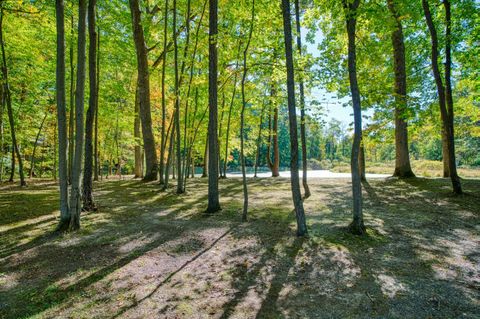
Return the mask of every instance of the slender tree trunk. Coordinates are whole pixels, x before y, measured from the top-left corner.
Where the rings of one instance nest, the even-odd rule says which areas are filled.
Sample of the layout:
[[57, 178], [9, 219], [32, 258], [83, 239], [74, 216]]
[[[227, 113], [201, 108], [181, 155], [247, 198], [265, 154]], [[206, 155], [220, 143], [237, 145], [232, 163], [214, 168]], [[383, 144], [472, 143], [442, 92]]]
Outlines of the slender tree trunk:
[[[174, 140], [175, 126], [173, 125], [174, 121], [174, 115], [172, 115], [172, 118], [167, 132], [166, 139], [167, 141], [169, 138], [169, 146], [166, 164], [165, 165], [164, 177], [164, 181], [162, 190], [166, 190], [168, 189], [168, 185], [170, 172], [170, 166], [172, 159], [173, 148]], [[166, 148], [166, 144], [164, 147]]]
[[72, 180], [70, 196], [70, 205], [71, 215], [69, 229], [72, 230], [76, 230], [80, 228], [81, 194], [82, 156], [84, 144], [84, 104], [85, 82], [86, 60], [86, 26], [87, 4], [86, 0], [79, 0], [79, 17], [78, 28], [77, 73], [75, 99], [75, 115], [76, 121], [75, 129], [76, 133], [75, 140], [75, 151], [73, 160], [72, 175]]
[[287, 71], [287, 85], [288, 99], [289, 121], [290, 135], [291, 157], [291, 180], [292, 198], [295, 209], [297, 224], [297, 236], [303, 236], [307, 235], [307, 230], [306, 221], [299, 181], [298, 162], [298, 145], [297, 124], [295, 100], [295, 91], [294, 68], [293, 59], [292, 36], [290, 10], [290, 4], [289, 0], [282, 0], [282, 6], [284, 33], [285, 51], [285, 55]]
[[143, 181], [152, 181], [157, 179], [157, 158], [154, 138], [152, 128], [150, 97], [149, 70], [147, 53], [148, 53], [145, 41], [143, 27], [142, 28], [139, 0], [129, 0], [132, 18], [132, 25], [137, 58], [138, 72], [138, 83], [140, 106], [140, 114], [142, 129], [143, 142], [146, 161], [146, 167]]
[[66, 71], [65, 62], [65, 37], [64, 14], [64, 0], [56, 0], [56, 19], [57, 41], [56, 64], [56, 91], [57, 113], [58, 140], [59, 148], [58, 154], [59, 162], [59, 175], [60, 197], [60, 221], [57, 227], [58, 232], [67, 230], [70, 220], [70, 215], [68, 197], [68, 174], [67, 151], [67, 127], [66, 104], [65, 75]]
[[209, 168], [208, 162], [209, 150], [208, 152], [209, 142], [208, 133], [207, 135], [206, 142], [204, 150], [204, 155], [203, 168], [202, 177], [208, 177], [208, 166]]
[[165, 1], [164, 16], [164, 26], [163, 49], [164, 55], [162, 63], [161, 78], [161, 87], [162, 119], [161, 138], [160, 159], [159, 163], [160, 177], [160, 184], [165, 184], [165, 179], [164, 175], [165, 163], [164, 165], [165, 158], [166, 138], [165, 134], [166, 118], [166, 103], [165, 84], [167, 51], [168, 25], [168, 9], [169, 1], [167, 0]]
[[5, 99], [3, 89], [3, 85], [0, 85], [0, 183], [3, 182], [4, 162], [4, 120], [3, 122], [4, 116], [4, 107], [5, 103], [4, 101]]
[[175, 94], [175, 110], [174, 117], [176, 138], [175, 136], [176, 156], [176, 168], [178, 177], [177, 182], [177, 186], [176, 193], [181, 195], [184, 191], [183, 186], [182, 163], [181, 145], [180, 126], [180, 105], [179, 78], [178, 55], [177, 33], [176, 32], [177, 28], [176, 17], [177, 17], [176, 0], [173, 0], [173, 29], [174, 51], [174, 60], [175, 82], [174, 88]]
[[74, 146], [75, 142], [74, 140], [75, 106], [75, 77], [74, 54], [74, 13], [73, 15], [74, 7], [74, 1], [72, 1], [72, 7], [70, 31], [71, 34], [69, 54], [70, 60], [70, 81], [69, 110], [68, 149], [68, 184], [71, 184], [72, 177], [72, 173], [74, 150]]
[[100, 76], [100, 29], [101, 28], [97, 27], [97, 40], [96, 63], [96, 84], [95, 107], [95, 119], [94, 142], [94, 175], [93, 180], [98, 182], [99, 178], [99, 170], [98, 139], [98, 120], [99, 98]]
[[[305, 105], [304, 82], [302, 71], [300, 73], [299, 82], [300, 104], [300, 115], [301, 121], [300, 126], [302, 149], [302, 182], [305, 194], [304, 193], [304, 197], [307, 198], [311, 196], [307, 180], [307, 156], [306, 133], [306, 128]], [[303, 56], [302, 55], [301, 29], [300, 18], [300, 13], [299, 0], [295, 0], [296, 23], [297, 39], [297, 46], [299, 57]]]
[[[23, 163], [16, 137], [14, 118], [11, 97], [10, 86], [9, 88], [8, 71], [5, 50], [5, 43], [3, 35], [3, 21], [4, 15], [3, 2], [1, 3], [0, 22], [0, 40], [2, 55], [2, 63], [3, 91], [5, 95], [8, 116], [9, 120], [11, 136], [13, 146], [13, 150], [16, 154], [18, 158], [19, 167], [20, 183], [21, 186], [26, 186], [25, 177], [24, 179]], [[14, 173], [14, 155], [12, 155], [12, 168], [12, 176]]]
[[246, 103], [245, 90], [245, 85], [247, 74], [247, 59], [248, 51], [250, 44], [253, 32], [254, 27], [255, 11], [255, 0], [252, 0], [251, 21], [249, 34], [246, 46], [243, 53], [243, 74], [241, 83], [242, 101], [241, 116], [240, 135], [241, 145], [240, 149], [240, 153], [242, 172], [242, 179], [244, 200], [242, 217], [242, 221], [247, 221], [248, 205], [248, 192], [246, 176], [245, 158], [244, 149], [244, 130], [245, 112], [247, 101]]
[[15, 156], [15, 149], [13, 145], [12, 144], [11, 157], [11, 170], [10, 175], [9, 182], [14, 182], [15, 168], [16, 157]]
[[83, 211], [96, 211], [97, 208], [93, 196], [93, 162], [94, 158], [93, 139], [93, 132], [97, 98], [97, 64], [97, 44], [96, 21], [96, 0], [89, 0], [88, 7], [88, 16], [89, 50], [88, 55], [89, 69], [89, 104], [86, 115], [85, 130], [85, 157], [84, 164], [83, 187]]
[[[459, 194], [463, 193], [459, 176], [458, 176], [456, 167], [455, 154], [454, 137], [451, 122], [450, 115], [453, 117], [454, 114], [448, 114], [445, 90], [440, 73], [438, 63], [438, 41], [437, 34], [431, 15], [429, 5], [427, 0], [422, 0], [422, 4], [425, 16], [431, 37], [432, 47], [431, 53], [432, 69], [437, 87], [437, 91], [439, 98], [439, 102], [441, 117], [443, 123], [443, 127], [446, 132], [447, 139], [446, 140], [448, 148], [448, 164], [449, 171], [454, 193]], [[446, 16], [450, 16], [449, 12]]]
[[395, 104], [395, 142], [396, 154], [395, 169], [393, 175], [400, 178], [406, 178], [415, 177], [410, 165], [408, 141], [408, 133], [406, 117], [407, 105], [407, 86], [406, 65], [404, 39], [400, 15], [397, 11], [395, 0], [387, 0], [388, 7], [391, 14], [395, 21], [395, 28], [392, 32], [391, 36], [393, 49], [394, 61], [395, 86], [394, 90]]
[[54, 129], [54, 134], [53, 145], [54, 155], [53, 172], [53, 178], [56, 183], [57, 179], [57, 142], [56, 144], [57, 138], [57, 122], [55, 122]]
[[[450, 177], [449, 160], [450, 162], [449, 148], [452, 147], [453, 149], [454, 163], [455, 161], [454, 120], [454, 112], [452, 91], [451, 74], [451, 67], [452, 63], [451, 52], [451, 42], [452, 38], [451, 29], [451, 9], [450, 0], [444, 0], [443, 3], [445, 10], [445, 22], [446, 26], [445, 41], [445, 96], [447, 108], [448, 121], [446, 125], [447, 125], [451, 135], [450, 142], [452, 144], [450, 147], [448, 141], [445, 140], [450, 138], [446, 133], [446, 131], [443, 132], [445, 137], [444, 143], [445, 147], [443, 147], [445, 155], [446, 161], [444, 161], [444, 177]], [[456, 166], [455, 168], [455, 174], [456, 172]]]
[[143, 161], [141, 141], [140, 122], [140, 117], [139, 110], [140, 106], [138, 92], [138, 86], [135, 93], [135, 103], [134, 131], [135, 144], [134, 149], [134, 161], [135, 159], [134, 167], [134, 178], [143, 178]]
[[209, 154], [208, 169], [208, 206], [206, 212], [211, 214], [220, 210], [218, 180], [218, 111], [217, 88], [218, 90], [217, 77], [218, 77], [217, 70], [218, 19], [218, 0], [209, 0], [209, 57], [209, 118], [208, 129], [209, 145], [208, 150]]
[[34, 172], [35, 158], [36, 150], [38, 142], [41, 132], [42, 132], [45, 121], [48, 115], [48, 113], [47, 112], [42, 120], [42, 121], [36, 136], [33, 148], [30, 165], [29, 178], [33, 178]]
[[355, 42], [356, 30], [356, 16], [360, 0], [354, 0], [352, 3], [347, 0], [343, 0], [346, 17], [346, 22], [348, 38], [348, 65], [349, 77], [352, 100], [354, 115], [354, 136], [352, 148], [351, 165], [352, 181], [353, 203], [353, 220], [349, 227], [352, 233], [361, 235], [365, 234], [366, 230], [363, 219], [362, 204], [362, 196], [361, 175], [359, 169], [359, 156], [362, 134], [362, 122], [361, 113], [360, 94], [358, 86], [356, 66], [356, 46]]
[[366, 181], [366, 167], [365, 150], [363, 140], [363, 135], [362, 137], [359, 153], [359, 161], [358, 161], [360, 176], [361, 181], [364, 182]]

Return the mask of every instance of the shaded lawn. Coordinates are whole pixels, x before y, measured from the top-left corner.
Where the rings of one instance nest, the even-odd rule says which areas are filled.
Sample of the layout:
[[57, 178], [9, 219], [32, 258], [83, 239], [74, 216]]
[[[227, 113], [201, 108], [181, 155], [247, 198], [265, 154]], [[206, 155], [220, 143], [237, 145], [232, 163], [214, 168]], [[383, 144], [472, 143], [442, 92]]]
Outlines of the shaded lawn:
[[449, 181], [445, 179], [374, 180], [364, 184], [365, 216], [369, 236], [360, 239], [343, 231], [350, 220], [351, 191], [348, 179], [310, 180], [312, 195], [305, 203], [310, 235], [304, 239], [295, 238], [295, 225], [288, 179], [249, 179], [250, 221], [240, 224], [242, 196], [240, 179], [220, 180], [223, 212], [206, 218], [201, 212], [206, 208], [206, 179], [189, 180], [186, 195], [177, 196], [170, 192], [159, 192], [158, 184], [132, 180], [100, 182], [94, 185], [100, 212], [82, 215], [82, 230], [76, 233], [56, 236], [51, 233], [58, 219], [56, 186], [52, 183], [42, 182], [23, 189], [13, 186], [0, 186], [0, 318], [283, 318], [478, 318], [480, 306], [480, 180], [464, 180], [465, 196], [456, 197], [451, 194]]

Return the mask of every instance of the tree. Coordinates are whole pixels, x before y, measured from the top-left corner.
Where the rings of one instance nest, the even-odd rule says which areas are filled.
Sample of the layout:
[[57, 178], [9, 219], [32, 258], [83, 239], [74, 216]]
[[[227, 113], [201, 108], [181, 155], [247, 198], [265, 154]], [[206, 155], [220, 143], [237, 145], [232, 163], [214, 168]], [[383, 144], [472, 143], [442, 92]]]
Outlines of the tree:
[[67, 127], [66, 104], [65, 75], [65, 38], [64, 15], [64, 0], [56, 0], [56, 18], [57, 40], [56, 67], [56, 92], [57, 114], [58, 142], [58, 155], [59, 159], [58, 163], [60, 194], [60, 221], [57, 230], [62, 231], [67, 230], [70, 222], [70, 215], [68, 197], [68, 174], [67, 151]]
[[98, 91], [97, 86], [97, 44], [96, 21], [96, 0], [89, 0], [88, 9], [88, 22], [89, 44], [88, 63], [89, 61], [89, 104], [86, 115], [85, 134], [85, 156], [83, 182], [83, 210], [88, 211], [95, 211], [97, 208], [93, 196], [93, 159], [94, 155], [93, 142], [93, 128], [98, 100], [97, 95]]
[[217, 54], [218, 30], [218, 0], [209, 0], [209, 86], [209, 111], [208, 134], [208, 206], [206, 212], [210, 214], [218, 211], [221, 209], [219, 201], [218, 178], [218, 108], [217, 91], [218, 87], [217, 80], [218, 76], [217, 71], [217, 65], [218, 61]]
[[393, 49], [395, 82], [394, 90], [395, 106], [395, 147], [396, 151], [394, 176], [401, 178], [415, 177], [410, 164], [409, 153], [408, 134], [406, 117], [407, 105], [407, 80], [404, 39], [400, 14], [398, 12], [396, 7], [395, 0], [387, 0], [388, 8], [395, 22], [391, 37]]
[[[305, 194], [304, 197], [307, 198], [311, 196], [307, 180], [307, 157], [306, 132], [305, 99], [303, 73], [300, 72], [299, 86], [300, 100], [300, 115], [301, 113], [300, 122], [301, 120], [300, 126], [302, 149], [302, 182]], [[300, 22], [300, 9], [299, 0], [295, 0], [296, 31], [297, 33], [297, 48], [299, 57], [302, 57], [301, 25]]]
[[362, 138], [362, 121], [360, 95], [358, 84], [356, 66], [356, 45], [355, 41], [357, 14], [360, 0], [353, 0], [353, 2], [346, 0], [342, 0], [345, 12], [348, 40], [348, 69], [354, 116], [354, 136], [352, 146], [351, 165], [353, 200], [353, 220], [349, 227], [350, 231], [355, 234], [361, 235], [365, 233], [366, 229], [363, 223], [361, 178], [359, 168], [359, 158], [360, 146]]
[[305, 215], [299, 182], [298, 161], [298, 148], [297, 125], [295, 99], [295, 89], [294, 72], [291, 23], [290, 12], [290, 5], [289, 0], [282, 0], [282, 7], [284, 31], [285, 54], [287, 73], [287, 82], [288, 104], [289, 117], [290, 139], [290, 143], [291, 161], [290, 165], [291, 173], [291, 180], [292, 198], [295, 209], [297, 224], [297, 236], [303, 236], [307, 235], [307, 231]]
[[154, 138], [152, 130], [151, 110], [150, 101], [150, 91], [148, 57], [148, 51], [146, 46], [144, 33], [141, 20], [141, 15], [139, 1], [137, 0], [129, 0], [132, 19], [133, 36], [135, 45], [137, 59], [138, 73], [138, 84], [140, 107], [140, 115], [142, 127], [142, 132], [145, 155], [145, 162], [146, 164], [143, 181], [152, 181], [157, 179], [157, 158]]
[[[427, 0], [422, 0], [422, 4], [426, 21], [430, 33], [431, 41], [431, 62], [432, 70], [435, 80], [439, 102], [440, 111], [443, 127], [446, 137], [445, 141], [448, 148], [448, 168], [453, 188], [454, 193], [458, 194], [462, 194], [462, 189], [460, 179], [457, 173], [455, 154], [453, 123], [453, 100], [451, 103], [451, 108], [450, 113], [447, 107], [447, 102], [446, 91], [440, 74], [438, 62], [438, 40], [437, 33], [431, 14], [428, 2]], [[447, 9], [447, 20], [450, 20], [450, 10]], [[447, 65], [451, 63], [450, 59], [447, 59]], [[446, 71], [446, 74], [450, 75], [450, 71]], [[447, 43], [448, 52], [450, 49]], [[449, 8], [449, 4], [447, 4], [447, 8]], [[446, 70], [450, 68], [449, 65]]]

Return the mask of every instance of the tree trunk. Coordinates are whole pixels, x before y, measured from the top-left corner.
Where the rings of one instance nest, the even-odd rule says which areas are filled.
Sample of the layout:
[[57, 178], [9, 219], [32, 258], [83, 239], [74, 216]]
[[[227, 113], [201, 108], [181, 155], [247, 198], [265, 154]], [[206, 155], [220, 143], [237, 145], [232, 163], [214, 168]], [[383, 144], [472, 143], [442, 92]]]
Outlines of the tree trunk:
[[[446, 26], [445, 41], [445, 92], [447, 108], [448, 120], [447, 124], [449, 128], [451, 136], [451, 140], [453, 151], [453, 155], [455, 158], [454, 126], [454, 119], [453, 98], [452, 94], [451, 71], [452, 60], [451, 55], [451, 42], [452, 38], [451, 29], [451, 9], [450, 0], [444, 0], [443, 2], [445, 10], [445, 22]], [[445, 141], [443, 144], [447, 146], [443, 148], [445, 153], [444, 158], [446, 157], [446, 161], [444, 161], [444, 177], [450, 177], [449, 160], [449, 143]], [[445, 139], [449, 138], [447, 134], [444, 133]], [[456, 174], [456, 167], [455, 172]]]
[[297, 224], [297, 236], [303, 236], [307, 235], [307, 229], [305, 215], [299, 182], [298, 161], [298, 145], [297, 124], [295, 100], [295, 91], [294, 68], [293, 59], [292, 36], [290, 10], [290, 5], [289, 0], [282, 0], [282, 6], [284, 33], [285, 54], [287, 73], [287, 82], [288, 102], [290, 135], [291, 157], [291, 161], [290, 165], [291, 171], [291, 181], [292, 197], [295, 209]]
[[47, 112], [42, 120], [42, 121], [36, 136], [34, 143], [33, 150], [31, 158], [29, 176], [29, 178], [33, 178], [34, 173], [35, 157], [37, 145], [38, 141], [44, 125], [46, 119], [48, 115], [48, 113]]
[[[168, 189], [168, 185], [170, 172], [170, 166], [172, 157], [174, 140], [174, 134], [175, 126], [173, 125], [174, 121], [173, 116], [175, 115], [172, 115], [172, 119], [170, 120], [170, 124], [167, 132], [166, 139], [167, 141], [169, 138], [169, 146], [166, 164], [165, 165], [164, 177], [164, 181], [162, 190], [166, 190]], [[166, 148], [166, 144], [164, 147]]]
[[95, 120], [94, 141], [94, 176], [93, 180], [98, 182], [99, 178], [99, 166], [98, 135], [98, 111], [99, 107], [98, 103], [99, 99], [100, 75], [100, 29], [101, 28], [97, 27], [97, 45], [96, 60], [97, 58], [96, 65], [97, 68], [96, 73], [96, 85], [97, 89], [95, 99], [96, 97], [95, 104]]
[[174, 117], [176, 138], [175, 136], [176, 156], [177, 183], [176, 193], [181, 195], [184, 191], [183, 186], [182, 163], [181, 143], [180, 128], [180, 104], [179, 77], [178, 56], [177, 31], [177, 22], [176, 24], [177, 17], [176, 0], [173, 0], [173, 27], [174, 53], [174, 65], [175, 81], [174, 85], [175, 99], [175, 110]]
[[343, 0], [344, 9], [345, 9], [348, 40], [348, 69], [354, 116], [354, 136], [352, 148], [351, 163], [352, 182], [353, 202], [353, 220], [349, 227], [350, 231], [355, 234], [361, 235], [365, 234], [366, 230], [363, 219], [362, 204], [362, 194], [361, 177], [359, 169], [359, 156], [362, 134], [362, 122], [361, 113], [360, 94], [357, 81], [356, 60], [356, 46], [355, 42], [356, 30], [356, 16], [360, 0], [354, 0], [352, 3], [347, 0]]
[[56, 64], [56, 91], [57, 113], [58, 142], [59, 146], [58, 154], [59, 162], [59, 175], [60, 197], [60, 221], [57, 227], [58, 232], [67, 230], [70, 220], [70, 215], [68, 197], [68, 174], [67, 151], [67, 121], [66, 110], [65, 69], [65, 38], [64, 15], [64, 0], [56, 0], [56, 19], [57, 41]]
[[140, 114], [142, 129], [143, 142], [146, 161], [146, 167], [143, 181], [154, 181], [157, 177], [157, 158], [154, 138], [152, 130], [151, 110], [150, 101], [149, 71], [147, 51], [141, 19], [139, 0], [129, 0], [132, 18], [132, 25], [137, 58], [138, 72], [138, 83], [140, 106]]
[[400, 15], [397, 11], [395, 1], [397, 0], [387, 0], [389, 10], [395, 22], [395, 28], [392, 32], [391, 36], [393, 49], [395, 82], [394, 92], [395, 102], [395, 144], [396, 152], [395, 169], [393, 175], [400, 178], [406, 178], [415, 177], [410, 164], [409, 154], [408, 133], [406, 117], [407, 105], [407, 86], [406, 65], [404, 39]]
[[209, 140], [208, 135], [207, 133], [207, 137], [205, 146], [204, 151], [204, 155], [203, 168], [202, 177], [208, 177], [208, 159], [209, 153], [208, 149], [209, 145]]
[[5, 106], [4, 100], [3, 85], [0, 85], [0, 183], [3, 182], [4, 162], [4, 120], [3, 122], [4, 114], [4, 104]]
[[76, 230], [80, 228], [81, 194], [82, 157], [84, 142], [84, 104], [85, 82], [86, 58], [86, 25], [87, 5], [86, 0], [79, 0], [79, 8], [77, 65], [76, 89], [75, 96], [75, 114], [76, 122], [75, 129], [76, 133], [75, 138], [75, 149], [72, 170], [72, 180], [70, 196], [70, 206], [71, 214], [69, 229], [72, 230]]
[[[440, 111], [444, 129], [447, 137], [446, 141], [448, 148], [448, 166], [453, 189], [454, 193], [459, 194], [463, 194], [460, 179], [457, 173], [455, 157], [454, 134], [450, 116], [453, 117], [453, 114], [449, 114], [447, 109], [446, 92], [439, 70], [438, 61], [438, 41], [437, 34], [431, 15], [429, 5], [427, 0], [422, 0], [422, 4], [425, 16], [430, 33], [432, 46], [431, 55], [432, 69], [436, 83], [439, 100]], [[447, 19], [449, 19], [450, 13], [447, 9]], [[447, 61], [447, 64], [451, 63], [451, 61]], [[449, 5], [447, 5], [448, 9]]]
[[135, 93], [135, 101], [134, 110], [135, 114], [134, 121], [134, 137], [135, 141], [134, 152], [134, 178], [143, 178], [143, 161], [141, 141], [140, 122], [139, 105], [138, 86]]
[[[300, 103], [301, 124], [300, 125], [301, 136], [302, 150], [302, 182], [305, 194], [304, 197], [307, 198], [311, 196], [307, 180], [307, 156], [306, 133], [306, 128], [305, 105], [305, 101], [304, 86], [303, 75], [300, 71], [299, 83]], [[299, 0], [295, 0], [296, 23], [297, 37], [297, 46], [299, 57], [302, 57], [301, 27], [300, 22], [300, 15]]]
[[248, 193], [246, 175], [245, 159], [244, 150], [244, 132], [245, 112], [247, 101], [246, 103], [245, 90], [245, 85], [247, 74], [247, 56], [253, 32], [254, 27], [255, 11], [255, 0], [252, 0], [251, 21], [250, 27], [249, 34], [246, 46], [243, 53], [243, 74], [241, 83], [242, 103], [241, 113], [240, 136], [241, 143], [240, 152], [241, 163], [242, 173], [242, 180], [244, 201], [243, 206], [242, 221], [247, 221], [248, 205]]
[[365, 150], [363, 140], [363, 135], [362, 137], [359, 153], [359, 160], [358, 164], [359, 166], [360, 178], [362, 182], [365, 182], [366, 180], [366, 167]]
[[165, 1], [164, 16], [164, 28], [163, 45], [164, 55], [162, 63], [161, 78], [161, 86], [162, 120], [161, 136], [160, 157], [159, 163], [160, 177], [160, 184], [165, 184], [165, 179], [164, 175], [165, 163], [164, 165], [165, 158], [166, 138], [165, 133], [166, 135], [165, 125], [166, 127], [166, 103], [165, 84], [167, 51], [168, 21], [168, 7], [169, 1], [167, 0]]
[[209, 213], [214, 213], [220, 210], [218, 182], [218, 117], [217, 92], [218, 87], [217, 80], [217, 68], [218, 18], [218, 0], [209, 0], [209, 57], [209, 116], [208, 131], [209, 145], [208, 150], [209, 154], [208, 169], [208, 206], [206, 212]]
[[97, 44], [96, 21], [96, 0], [89, 0], [88, 7], [88, 22], [89, 44], [88, 48], [89, 76], [89, 104], [86, 115], [85, 130], [85, 157], [84, 164], [83, 187], [83, 205], [82, 209], [85, 211], [96, 211], [96, 207], [93, 196], [93, 162], [94, 158], [93, 139], [93, 132], [96, 109], [97, 95], [98, 90], [97, 87]]
[[74, 139], [75, 107], [74, 103], [75, 101], [74, 93], [75, 91], [75, 78], [74, 55], [74, 13], [73, 15], [74, 7], [74, 1], [72, 1], [71, 23], [70, 28], [71, 37], [69, 53], [70, 61], [70, 91], [69, 108], [68, 148], [68, 184], [71, 184], [74, 150]]

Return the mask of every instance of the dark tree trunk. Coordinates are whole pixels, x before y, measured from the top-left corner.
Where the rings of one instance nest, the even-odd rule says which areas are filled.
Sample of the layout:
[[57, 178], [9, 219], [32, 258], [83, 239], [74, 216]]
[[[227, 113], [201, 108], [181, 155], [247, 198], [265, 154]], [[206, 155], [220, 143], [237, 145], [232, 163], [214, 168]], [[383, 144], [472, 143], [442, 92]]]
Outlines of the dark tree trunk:
[[343, 0], [346, 17], [346, 22], [348, 38], [348, 69], [354, 116], [354, 136], [352, 148], [351, 163], [352, 182], [353, 202], [353, 220], [349, 227], [352, 233], [361, 235], [365, 234], [366, 230], [363, 219], [362, 204], [362, 196], [361, 175], [359, 169], [359, 156], [362, 134], [362, 122], [361, 113], [360, 94], [357, 81], [356, 60], [356, 46], [355, 42], [356, 30], [356, 16], [360, 0], [354, 0], [352, 3], [347, 0]]
[[[307, 156], [306, 133], [306, 128], [305, 105], [305, 101], [304, 86], [303, 75], [300, 71], [299, 83], [300, 103], [301, 124], [300, 125], [302, 148], [302, 182], [305, 193], [304, 197], [307, 198], [311, 196], [307, 180]], [[297, 47], [300, 58], [302, 55], [301, 29], [300, 20], [300, 15], [299, 0], [295, 0], [296, 23], [297, 37]]]
[[362, 135], [362, 140], [360, 146], [359, 155], [359, 159], [358, 166], [359, 164], [360, 178], [363, 183], [364, 182], [366, 181], [366, 167], [365, 150], [363, 141], [363, 137]]
[[33, 178], [34, 172], [35, 160], [35, 156], [38, 142], [41, 132], [42, 132], [45, 121], [48, 115], [48, 113], [46, 113], [42, 121], [36, 136], [34, 143], [33, 150], [31, 158], [29, 176], [29, 178]]
[[[269, 141], [267, 151], [267, 163], [272, 173], [272, 177], [280, 177], [279, 171], [280, 159], [279, 153], [278, 134], [278, 107], [275, 100], [276, 96], [276, 92], [275, 83], [272, 78], [270, 94], [271, 101], [273, 108], [273, 125], [272, 122], [271, 114], [269, 114]], [[273, 162], [271, 156], [271, 147], [273, 143]]]
[[290, 165], [291, 171], [291, 181], [292, 197], [295, 209], [297, 224], [297, 236], [303, 236], [307, 235], [307, 230], [306, 221], [299, 181], [298, 162], [298, 145], [297, 124], [295, 100], [295, 91], [294, 68], [293, 59], [292, 36], [290, 10], [290, 5], [289, 0], [282, 0], [283, 25], [284, 27], [285, 53], [287, 73], [287, 83], [288, 101], [289, 119], [291, 154], [291, 161]]
[[[11, 136], [13, 147], [12, 152], [15, 152], [18, 159], [19, 166], [20, 184], [22, 186], [26, 186], [25, 177], [24, 179], [23, 163], [16, 137], [14, 118], [12, 104], [11, 99], [11, 95], [8, 78], [8, 71], [6, 59], [5, 48], [5, 44], [3, 36], [3, 21], [4, 15], [3, 2], [1, 3], [0, 22], [0, 40], [2, 55], [2, 62], [3, 91], [5, 95], [5, 98], [10, 127]], [[12, 173], [11, 180], [13, 181], [15, 158], [14, 160], [15, 155], [12, 155]]]
[[162, 120], [161, 135], [160, 158], [159, 162], [160, 178], [160, 184], [165, 184], [165, 180], [164, 173], [165, 166], [164, 162], [165, 160], [166, 138], [165, 133], [166, 135], [165, 125], [166, 127], [166, 103], [165, 84], [167, 51], [168, 23], [168, 7], [169, 1], [167, 0], [165, 1], [164, 16], [164, 26], [163, 49], [164, 55], [162, 63], [161, 78], [161, 86]]
[[70, 220], [70, 215], [68, 197], [68, 174], [67, 151], [67, 127], [66, 104], [65, 73], [66, 73], [65, 60], [65, 37], [64, 14], [64, 0], [56, 0], [56, 19], [57, 41], [56, 64], [56, 92], [57, 114], [58, 141], [59, 147], [58, 153], [59, 163], [59, 175], [60, 197], [60, 221], [57, 227], [58, 232], [67, 230]]
[[132, 25], [135, 45], [137, 58], [138, 72], [138, 83], [140, 106], [140, 116], [141, 120], [143, 141], [146, 163], [145, 172], [143, 180], [146, 181], [152, 181], [157, 179], [157, 158], [154, 138], [152, 128], [150, 97], [149, 70], [147, 53], [148, 53], [145, 41], [143, 27], [142, 28], [139, 0], [129, 0], [132, 18]]
[[[448, 148], [448, 164], [449, 171], [454, 193], [459, 194], [463, 194], [460, 179], [457, 173], [455, 157], [455, 151], [453, 129], [450, 118], [453, 114], [448, 114], [445, 90], [440, 73], [438, 63], [438, 41], [437, 34], [431, 15], [429, 5], [427, 0], [422, 0], [422, 4], [425, 16], [430, 33], [432, 46], [431, 55], [432, 69], [437, 87], [437, 91], [439, 98], [439, 103], [442, 123], [447, 137], [446, 141]], [[450, 16], [448, 12], [446, 16]]]
[[409, 156], [408, 132], [406, 119], [407, 103], [407, 86], [406, 65], [404, 39], [400, 15], [397, 11], [395, 0], [387, 0], [388, 8], [395, 22], [395, 28], [392, 32], [391, 36], [393, 49], [395, 82], [394, 90], [395, 102], [395, 144], [396, 152], [395, 169], [393, 175], [400, 178], [406, 178], [415, 177], [411, 167]]
[[[452, 94], [451, 71], [452, 60], [451, 55], [451, 42], [452, 38], [451, 29], [451, 9], [450, 0], [444, 0], [443, 2], [445, 10], [445, 18], [446, 30], [445, 37], [445, 95], [447, 107], [448, 121], [449, 122], [444, 125], [448, 125], [450, 133], [452, 137], [452, 141], [451, 141], [453, 149], [455, 149], [454, 134], [454, 117], [453, 98]], [[450, 177], [450, 170], [448, 164], [450, 160], [449, 149], [449, 144], [447, 140], [449, 138], [445, 131], [443, 131], [443, 145], [446, 145], [442, 148], [444, 155], [444, 177]], [[455, 151], [453, 151], [453, 156], [455, 156]], [[455, 170], [456, 173], [456, 167]]]
[[85, 132], [85, 156], [83, 182], [83, 211], [96, 211], [97, 208], [93, 196], [93, 161], [94, 157], [93, 140], [93, 132], [94, 122], [97, 105], [96, 106], [98, 89], [97, 88], [97, 44], [96, 21], [96, 0], [89, 0], [88, 9], [88, 15], [89, 51], [88, 55], [89, 67], [89, 104], [86, 115]]
[[208, 135], [209, 139], [208, 148], [209, 155], [208, 168], [208, 206], [206, 212], [209, 213], [214, 213], [220, 210], [218, 182], [218, 122], [217, 79], [218, 75], [217, 70], [218, 18], [218, 0], [209, 0], [209, 86], [209, 112]]
[[86, 0], [79, 0], [78, 42], [77, 59], [77, 74], [76, 81], [75, 104], [75, 129], [76, 133], [75, 138], [75, 146], [72, 170], [72, 179], [70, 197], [70, 219], [69, 230], [76, 230], [80, 228], [81, 194], [82, 156], [84, 144], [84, 104], [85, 82], [86, 60], [86, 27], [87, 5]]
[[[169, 146], [167, 158], [165, 166], [164, 175], [164, 179], [163, 186], [162, 190], [167, 190], [168, 188], [169, 179], [170, 171], [170, 165], [172, 161], [172, 157], [174, 140], [174, 133], [175, 129], [174, 124], [174, 115], [172, 115], [172, 119], [171, 119], [165, 139], [170, 141], [169, 142]], [[166, 145], [164, 147], [166, 150]]]

